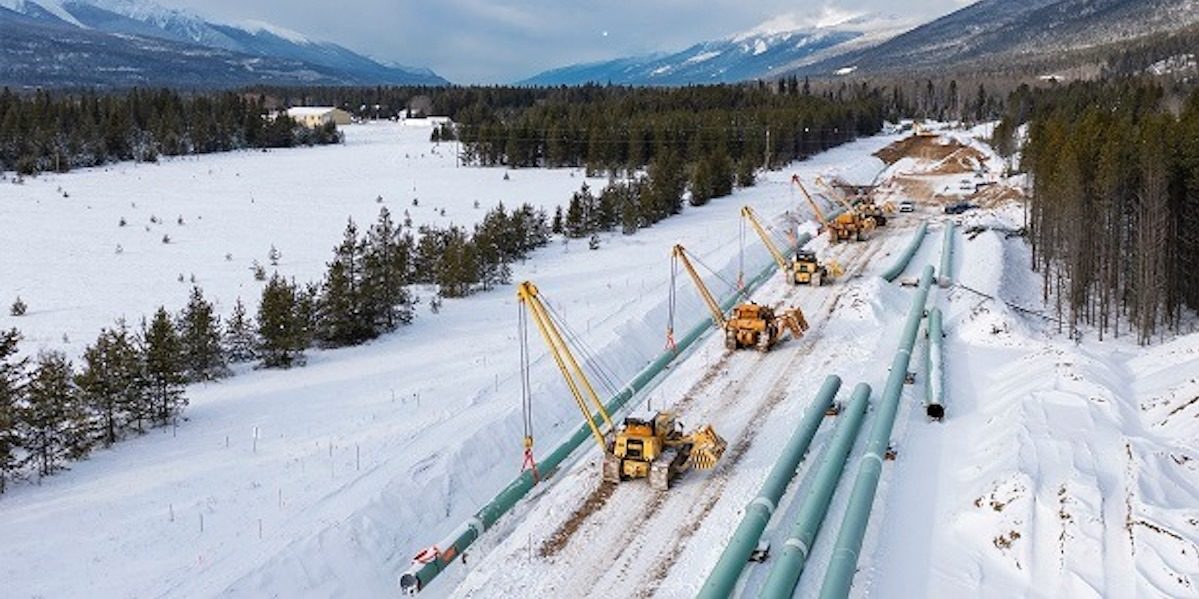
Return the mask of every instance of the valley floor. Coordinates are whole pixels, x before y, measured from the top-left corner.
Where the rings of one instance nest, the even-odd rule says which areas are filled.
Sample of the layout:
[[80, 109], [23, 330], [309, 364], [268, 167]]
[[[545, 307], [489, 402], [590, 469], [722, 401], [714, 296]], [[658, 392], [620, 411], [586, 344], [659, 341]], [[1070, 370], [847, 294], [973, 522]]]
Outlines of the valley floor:
[[[281, 596], [376, 597], [397, 594], [396, 579], [417, 549], [441, 540], [519, 472], [521, 431], [515, 289], [506, 287], [421, 312], [413, 325], [365, 346], [314, 353], [303, 370], [246, 372], [223, 382], [189, 388], [188, 421], [102, 451], [67, 472], [0, 496], [0, 574], [7, 595], [127, 597]], [[893, 438], [898, 459], [885, 467], [853, 592], [861, 596], [1193, 596], [1199, 574], [1199, 473], [1195, 473], [1199, 382], [1199, 336], [1190, 334], [1147, 349], [1126, 338], [1069, 340], [1052, 320], [1013, 309], [1044, 310], [1024, 240], [1003, 233], [1022, 224], [1018, 204], [1000, 203], [959, 216], [951, 287], [931, 294], [946, 313], [946, 420], [930, 423], [924, 415], [922, 377], [905, 389]], [[634, 404], [678, 409], [688, 426], [711, 421], [731, 445], [715, 471], [689, 473], [665, 494], [628, 482], [580, 512], [597, 487], [598, 452], [589, 444], [425, 591], [432, 596], [693, 596], [825, 375], [843, 377], [842, 401], [857, 382], [871, 383], [877, 401], [911, 290], [879, 279], [922, 218], [931, 231], [905, 274], [939, 262], [943, 197], [929, 197], [863, 244], [830, 246], [821, 238], [810, 246], [847, 267], [846, 279], [825, 288], [789, 287], [777, 276], [757, 293], [760, 301], [802, 306], [813, 328], [769, 353], [729, 352], [711, 335]], [[562, 203], [583, 180], [567, 171], [515, 171], [507, 193], [500, 169], [454, 169], [449, 159], [404, 170], [405, 161], [433, 155], [433, 146], [410, 132], [365, 128], [347, 131], [347, 147], [201, 159], [75, 174], [34, 182], [1, 214], [0, 230], [34, 244], [38, 224], [61, 223], [69, 249], [41, 240], [54, 260], [42, 263], [33, 251], [0, 258], [0, 281], [19, 280], [33, 315], [63, 297], [71, 302], [16, 323], [50, 346], [66, 331], [74, 344], [113, 318], [113, 299], [140, 295], [147, 311], [175, 294], [178, 263], [195, 270], [222, 302], [245, 292], [244, 262], [276, 243], [296, 276], [316, 276], [348, 216], [373, 219], [380, 193], [400, 213], [416, 180], [421, 206], [465, 224], [481, 203]], [[794, 171], [806, 179], [854, 172], [900, 135], [885, 135], [853, 143], [763, 177], [760, 184], [627, 237], [610, 235], [596, 252], [579, 242], [555, 243], [514, 268], [513, 280], [532, 279], [618, 380], [628, 379], [663, 348], [671, 245], [681, 242], [732, 281], [740, 267], [739, 209], [748, 203], [777, 227], [808, 220], [808, 210], [788, 182]], [[539, 447], [548, 449], [575, 429], [579, 417], [551, 361], [537, 344], [531, 376]], [[779, 548], [829, 435], [829, 417], [765, 534]], [[817, 594], [849, 486], [843, 482], [799, 588], [799, 597]], [[145, 261], [146, 280], [99, 285], [85, 271], [106, 268], [115, 242]], [[152, 243], [117, 236], [145, 234], [142, 211], [129, 231], [115, 224], [132, 202], [163, 218], [182, 243], [166, 252], [152, 228]], [[338, 153], [326, 192], [303, 193], [316, 179], [291, 180], [292, 174], [317, 167], [324, 152]], [[886, 173], [927, 177], [931, 189], [942, 189], [956, 176], [926, 175], [936, 164], [901, 160]], [[680, 282], [678, 319], [689, 325], [707, 317], [687, 283]], [[998, 158], [965, 131], [944, 133], [978, 149], [989, 177], [1003, 169]], [[367, 159], [381, 149], [360, 147], [388, 135], [413, 135], [374, 166]], [[762, 584], [769, 562], [749, 565], [738, 589], [748, 597]], [[770, 259], [752, 236], [745, 243], [745, 272], [756, 272]], [[240, 244], [227, 274], [221, 264], [231, 243]], [[184, 244], [202, 214], [205, 230]], [[341, 184], [346, 205], [329, 204]], [[964, 231], [973, 224], [989, 227], [973, 238]]]

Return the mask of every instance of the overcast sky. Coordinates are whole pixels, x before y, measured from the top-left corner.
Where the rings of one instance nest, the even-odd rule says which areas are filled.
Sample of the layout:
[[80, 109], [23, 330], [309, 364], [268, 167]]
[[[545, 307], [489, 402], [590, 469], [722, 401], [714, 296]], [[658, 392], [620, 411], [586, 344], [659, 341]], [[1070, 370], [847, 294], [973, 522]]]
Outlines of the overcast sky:
[[762, 0], [344, 0], [338, 3], [307, 0], [156, 0], [163, 5], [188, 9], [203, 16], [223, 21], [260, 20], [295, 30], [313, 38], [330, 40], [377, 59], [430, 68], [455, 83], [509, 83], [557, 66], [662, 51], [678, 51], [694, 43], [731, 36], [783, 15], [798, 22], [832, 12], [872, 12], [933, 19], [968, 3], [972, 0], [810, 0], [806, 1]]

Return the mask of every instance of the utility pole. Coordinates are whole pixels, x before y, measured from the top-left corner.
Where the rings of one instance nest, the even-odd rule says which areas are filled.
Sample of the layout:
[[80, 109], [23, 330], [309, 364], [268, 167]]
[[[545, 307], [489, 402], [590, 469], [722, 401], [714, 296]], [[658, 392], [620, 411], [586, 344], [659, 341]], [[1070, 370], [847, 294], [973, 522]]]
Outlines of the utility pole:
[[764, 169], [769, 170], [770, 166], [771, 147], [770, 142], [770, 128], [766, 126], [765, 139], [764, 162]]

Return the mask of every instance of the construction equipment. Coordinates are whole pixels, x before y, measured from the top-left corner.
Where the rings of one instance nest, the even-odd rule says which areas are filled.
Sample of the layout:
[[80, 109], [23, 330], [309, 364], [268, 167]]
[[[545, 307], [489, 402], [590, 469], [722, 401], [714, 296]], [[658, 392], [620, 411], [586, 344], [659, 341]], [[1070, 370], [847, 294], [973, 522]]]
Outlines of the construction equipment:
[[[526, 313], [531, 316], [557, 365], [604, 456], [601, 473], [604, 481], [614, 483], [629, 479], [648, 478], [652, 488], [667, 490], [674, 478], [690, 468], [705, 470], [713, 468], [725, 451], [727, 444], [710, 425], [705, 425], [689, 434], [684, 434], [682, 426], [672, 412], [662, 411], [650, 414], [630, 415], [615, 427], [611, 417], [574, 355], [556, 320], [533, 283], [527, 281], [518, 285], [517, 296]], [[532, 434], [526, 429], [525, 447], [532, 448]], [[527, 352], [522, 351], [522, 369], [527, 372]]]
[[798, 176], [794, 174], [791, 180], [801, 191], [824, 228], [829, 231], [830, 242], [865, 241], [868, 232], [874, 229], [875, 224], [873, 220], [862, 216], [853, 206], [841, 201], [846, 206], [846, 211], [838, 215], [831, 221], [827, 219]]
[[806, 284], [818, 287], [831, 279], [830, 275], [837, 276], [841, 269], [834, 263], [826, 265], [819, 262], [814, 251], [797, 248], [790, 262], [786, 260], [769, 233], [764, 227], [751, 207], [745, 205], [741, 211], [742, 217], [750, 223], [789, 282], [796, 285]]
[[683, 245], [675, 245], [672, 252], [672, 290], [679, 263], [683, 266], [694, 283], [699, 294], [709, 310], [718, 329], [724, 331], [727, 349], [755, 348], [763, 352], [768, 351], [781, 340], [785, 331], [790, 331], [793, 337], [800, 338], [808, 328], [808, 324], [801, 310], [797, 307], [776, 313], [771, 307], [758, 304], [751, 301], [734, 306], [730, 315], [726, 316], [694, 267]]

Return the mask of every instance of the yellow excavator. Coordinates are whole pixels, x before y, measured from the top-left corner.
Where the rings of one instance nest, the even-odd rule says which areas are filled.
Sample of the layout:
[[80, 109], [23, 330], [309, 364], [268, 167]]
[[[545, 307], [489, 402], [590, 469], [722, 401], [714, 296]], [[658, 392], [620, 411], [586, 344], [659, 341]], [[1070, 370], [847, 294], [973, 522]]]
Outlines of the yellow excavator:
[[835, 198], [846, 207], [845, 211], [838, 215], [831, 222], [827, 219], [798, 176], [794, 174], [791, 180], [801, 191], [817, 218], [829, 233], [829, 238], [831, 243], [866, 240], [867, 234], [875, 228], [875, 224], [873, 220], [862, 216], [857, 210], [842, 200]]
[[[603, 454], [602, 481], [615, 483], [631, 479], [648, 478], [652, 488], [667, 490], [675, 478], [690, 468], [705, 470], [713, 468], [726, 450], [727, 444], [710, 425], [705, 425], [688, 434], [683, 434], [683, 428], [673, 413], [666, 411], [628, 416], [617, 426], [572, 352], [551, 311], [543, 301], [538, 288], [528, 280], [518, 285], [517, 296], [527, 315], [531, 316], [556, 363], [574, 399]], [[532, 439], [530, 430], [526, 428], [525, 442], [526, 452], [531, 451]], [[522, 358], [527, 360], [527, 351], [522, 351]]]
[[791, 284], [800, 285], [805, 284], [813, 286], [820, 286], [843, 274], [842, 270], [836, 262], [822, 263], [818, 260], [815, 252], [801, 248], [797, 249], [790, 262], [786, 260], [769, 233], [761, 223], [756, 214], [750, 206], [744, 206], [741, 213], [744, 219], [750, 223], [777, 264], [780, 270]]
[[781, 340], [784, 333], [789, 330], [795, 339], [801, 337], [808, 328], [808, 324], [802, 312], [798, 307], [776, 313], [771, 307], [749, 302], [738, 304], [727, 317], [692, 264], [687, 252], [682, 245], [675, 245], [672, 254], [674, 265], [672, 274], [677, 271], [677, 264], [682, 264], [694, 283], [701, 298], [708, 308], [717, 327], [725, 332], [726, 348], [731, 349], [755, 348], [763, 352], [768, 351]]

